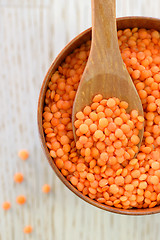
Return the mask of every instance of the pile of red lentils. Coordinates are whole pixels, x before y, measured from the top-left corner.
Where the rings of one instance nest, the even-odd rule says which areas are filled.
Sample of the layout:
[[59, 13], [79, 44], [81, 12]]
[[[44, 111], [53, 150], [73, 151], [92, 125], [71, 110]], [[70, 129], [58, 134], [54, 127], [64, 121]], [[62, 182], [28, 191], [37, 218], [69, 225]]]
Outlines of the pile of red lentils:
[[[132, 110], [130, 114], [126, 113], [126, 109], [128, 108], [128, 104], [124, 101], [121, 101], [117, 98], [103, 99], [102, 95], [98, 94], [93, 98], [93, 102], [90, 106], [86, 106], [82, 113], [81, 111], [76, 114], [77, 119], [74, 123], [76, 129], [76, 133], [78, 140], [76, 143], [76, 148], [80, 150], [80, 154], [85, 160], [85, 162], [88, 162], [91, 169], [93, 169], [92, 173], [101, 174], [99, 173], [104, 173], [104, 177], [106, 178], [106, 175], [107, 165], [117, 171], [117, 176], [122, 172], [121, 163], [124, 168], [128, 165], [128, 161], [133, 158], [139, 149], [137, 145], [140, 143], [139, 132], [143, 127], [144, 118], [142, 116], [138, 116], [138, 112], [136, 110]], [[83, 159], [82, 163], [77, 164], [82, 166], [82, 170], [86, 170], [86, 166]], [[108, 183], [107, 179], [100, 180], [105, 183], [100, 187], [105, 187]], [[95, 193], [95, 189], [91, 192]], [[87, 177], [89, 181], [90, 180], [88, 175]]]
[[[29, 151], [25, 149], [20, 149], [18, 153], [18, 156], [21, 160], [26, 161], [28, 159], [29, 155]], [[24, 178], [23, 174], [20, 172], [16, 172], [14, 175], [13, 179], [16, 184], [23, 184]], [[27, 200], [25, 195], [18, 195], [16, 198], [16, 202], [17, 204], [22, 206], [25, 205], [25, 204]], [[10, 201], [5, 201], [2, 203], [2, 207], [4, 211], [8, 211], [12, 206]], [[49, 184], [44, 184], [42, 187], [42, 192], [46, 194], [48, 194], [51, 190], [51, 188]], [[33, 229], [31, 225], [27, 225], [23, 228], [23, 232], [26, 234], [28, 234], [32, 233]]]
[[[87, 41], [65, 58], [64, 62], [60, 65], [55, 73], [51, 77], [46, 94], [43, 116], [43, 126], [46, 140], [46, 144], [53, 160], [63, 175], [84, 195], [88, 196], [96, 201], [107, 205], [125, 209], [134, 208], [151, 208], [160, 204], [160, 114], [160, 35], [159, 31], [134, 28], [133, 29], [118, 30], [118, 40], [122, 58], [130, 75], [132, 78], [141, 99], [144, 111], [144, 119], [134, 110], [130, 113], [127, 112], [128, 104], [121, 99], [113, 98], [105, 99], [99, 94], [93, 98], [93, 102], [90, 106], [86, 106], [81, 112], [77, 113], [75, 124], [78, 140], [75, 144], [72, 128], [72, 110], [74, 98], [90, 52], [91, 41]], [[143, 126], [144, 123], [144, 137], [138, 153], [138, 147], [139, 139], [138, 135]]]

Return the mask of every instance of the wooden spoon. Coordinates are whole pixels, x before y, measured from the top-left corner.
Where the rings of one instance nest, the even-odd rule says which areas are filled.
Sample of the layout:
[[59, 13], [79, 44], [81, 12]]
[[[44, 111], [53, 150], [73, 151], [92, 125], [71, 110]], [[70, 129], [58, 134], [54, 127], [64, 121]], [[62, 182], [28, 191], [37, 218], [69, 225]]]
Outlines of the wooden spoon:
[[[128, 72], [122, 60], [119, 48], [117, 36], [115, 0], [92, 0], [92, 41], [90, 53], [87, 64], [81, 79], [74, 102], [72, 115], [72, 119], [73, 131], [75, 140], [77, 139], [74, 126], [75, 116], [78, 111], [82, 111], [85, 106], [91, 104], [93, 97], [97, 94], [102, 94], [104, 98], [117, 97], [121, 100], [125, 100], [129, 105], [128, 112], [134, 109], [138, 110], [139, 114], [143, 116], [143, 109], [142, 104], [136, 89]], [[140, 140], [141, 140], [139, 145], [140, 147], [143, 136], [143, 130], [141, 130], [139, 134]]]

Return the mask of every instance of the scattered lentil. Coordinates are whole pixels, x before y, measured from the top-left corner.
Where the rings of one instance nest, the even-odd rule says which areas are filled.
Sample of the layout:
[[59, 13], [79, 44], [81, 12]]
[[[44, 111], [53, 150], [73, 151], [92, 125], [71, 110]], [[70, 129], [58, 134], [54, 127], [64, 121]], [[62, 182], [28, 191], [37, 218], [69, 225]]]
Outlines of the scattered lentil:
[[6, 201], [4, 202], [3, 202], [2, 207], [4, 210], [8, 210], [12, 207], [11, 206], [10, 202]]
[[23, 160], [29, 159], [28, 158], [29, 156], [29, 152], [27, 150], [23, 149], [19, 151], [18, 154], [19, 158]]
[[16, 173], [14, 176], [14, 181], [18, 183], [19, 183], [23, 182], [23, 178], [24, 180], [23, 175], [22, 173]]
[[29, 226], [25, 226], [23, 230], [25, 234], [30, 234], [32, 231], [33, 230], [31, 225], [27, 225]]
[[50, 185], [46, 184], [45, 183], [42, 187], [42, 192], [47, 193], [49, 193], [51, 189]]
[[17, 195], [16, 202], [21, 205], [25, 204], [26, 201], [26, 197], [22, 195], [19, 195], [18, 197]]

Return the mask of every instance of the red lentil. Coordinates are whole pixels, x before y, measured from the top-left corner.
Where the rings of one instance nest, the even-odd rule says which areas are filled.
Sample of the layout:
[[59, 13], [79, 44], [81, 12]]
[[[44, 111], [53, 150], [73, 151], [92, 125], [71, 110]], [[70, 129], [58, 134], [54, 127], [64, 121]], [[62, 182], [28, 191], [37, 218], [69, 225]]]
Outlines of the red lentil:
[[45, 183], [42, 187], [42, 192], [47, 193], [49, 193], [51, 189], [50, 185], [46, 184]]
[[16, 173], [14, 176], [14, 181], [18, 183], [24, 182], [23, 181], [23, 174], [19, 173]]
[[2, 207], [4, 210], [8, 210], [12, 207], [11, 206], [10, 202], [6, 201], [4, 202], [3, 202]]
[[[18, 154], [18, 155], [20, 159], [24, 160], [28, 159], [29, 155], [29, 152], [27, 150], [23, 149], [19, 151]], [[45, 121], [48, 122], [50, 121]], [[47, 114], [49, 114], [48, 112]], [[51, 119], [50, 118], [50, 120], [51, 120]]]
[[26, 197], [22, 195], [20, 195], [16, 198], [16, 202], [21, 205], [25, 203], [26, 201]]
[[32, 232], [33, 231], [32, 226], [28, 225], [29, 226], [25, 226], [23, 230], [25, 234], [28, 234]]

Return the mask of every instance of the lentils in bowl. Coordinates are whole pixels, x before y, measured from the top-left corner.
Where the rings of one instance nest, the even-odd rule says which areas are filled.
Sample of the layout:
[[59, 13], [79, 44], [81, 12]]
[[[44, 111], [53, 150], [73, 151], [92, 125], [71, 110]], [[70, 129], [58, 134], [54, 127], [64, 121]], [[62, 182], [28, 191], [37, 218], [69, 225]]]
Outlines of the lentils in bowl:
[[[129, 26], [121, 30], [119, 25], [118, 36], [119, 46], [123, 60], [140, 96], [143, 105], [145, 122], [143, 141], [140, 150], [134, 159], [132, 152], [129, 158], [121, 162], [116, 158], [113, 165], [107, 162], [101, 167], [98, 163], [99, 155], [93, 158], [92, 151], [92, 147], [90, 147], [90, 156], [85, 156], [77, 149], [72, 130], [72, 108], [75, 95], [89, 55], [91, 41], [87, 37], [78, 45], [73, 47], [72, 51], [68, 51], [66, 56], [58, 62], [55, 70], [53, 72], [53, 66], [49, 73], [44, 93], [44, 102], [42, 105], [43, 111], [41, 123], [43, 126], [44, 135], [41, 128], [40, 130], [43, 135], [43, 141], [50, 163], [63, 182], [79, 196], [94, 205], [110, 211], [129, 214], [147, 214], [153, 212], [159, 211], [160, 197], [160, 139], [159, 135], [160, 131], [160, 125], [159, 127], [160, 118], [159, 114], [160, 98], [159, 88], [160, 78], [159, 68], [160, 64], [160, 35], [158, 31], [153, 29], [145, 30], [147, 29]], [[118, 24], [125, 25], [123, 18]], [[90, 36], [89, 30], [84, 35]], [[136, 21], [132, 21], [130, 25], [134, 25]], [[116, 180], [121, 178], [121, 182]], [[112, 191], [115, 187], [116, 191]], [[126, 124], [125, 119], [123, 124]], [[91, 178], [86, 176], [90, 176], [93, 175]], [[103, 181], [105, 185], [101, 184]], [[81, 169], [80, 164], [83, 166]]]

